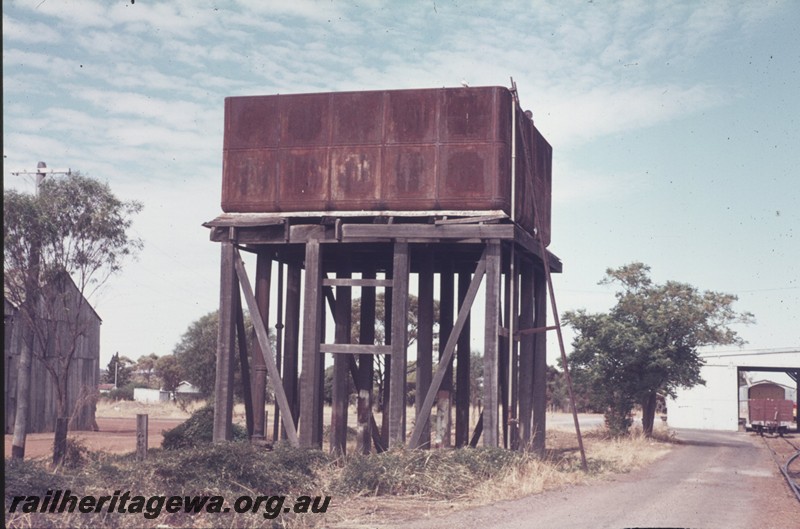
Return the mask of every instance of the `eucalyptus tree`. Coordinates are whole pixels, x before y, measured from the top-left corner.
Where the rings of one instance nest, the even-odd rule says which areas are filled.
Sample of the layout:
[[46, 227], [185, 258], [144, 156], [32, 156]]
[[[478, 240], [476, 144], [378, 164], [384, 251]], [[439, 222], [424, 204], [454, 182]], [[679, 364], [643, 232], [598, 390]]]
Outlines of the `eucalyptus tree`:
[[[17, 405], [12, 452], [14, 458], [24, 458], [24, 451], [29, 401], [30, 368], [32, 359], [41, 362], [54, 381], [58, 418], [67, 417], [67, 393], [70, 368], [81, 340], [87, 333], [87, 323], [84, 316], [91, 299], [110, 277], [121, 270], [123, 263], [142, 249], [142, 241], [129, 234], [133, 216], [143, 208], [140, 202], [119, 200], [107, 184], [76, 172], [62, 177], [43, 180], [34, 194], [10, 189], [4, 190], [4, 284], [6, 297], [18, 307], [18, 314], [28, 332], [19, 363]], [[63, 322], [57, 334], [55, 321]]]
[[613, 433], [626, 433], [631, 424], [630, 414], [636, 404], [641, 405], [643, 429], [646, 435], [652, 435], [658, 395], [673, 396], [679, 387], [687, 388], [704, 383], [701, 376], [702, 359], [697, 348], [712, 345], [740, 345], [745, 343], [730, 326], [734, 324], [753, 322], [753, 314], [746, 312], [740, 313], [734, 310], [735, 295], [711, 291], [701, 291], [691, 285], [675, 281], [655, 285], [649, 277], [650, 266], [636, 262], [614, 269], [608, 269], [601, 284], [619, 284], [621, 289], [616, 295], [617, 303], [608, 313], [590, 314], [583, 310], [566, 312], [563, 320], [577, 331], [569, 361], [578, 383], [582, 384], [594, 400], [606, 410], [606, 422]]

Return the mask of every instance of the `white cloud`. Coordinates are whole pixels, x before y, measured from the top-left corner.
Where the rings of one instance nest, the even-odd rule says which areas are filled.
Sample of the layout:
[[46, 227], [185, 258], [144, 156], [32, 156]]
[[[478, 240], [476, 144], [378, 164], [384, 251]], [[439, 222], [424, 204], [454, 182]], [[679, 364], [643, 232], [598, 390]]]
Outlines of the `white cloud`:
[[60, 34], [51, 26], [40, 22], [32, 23], [26, 23], [11, 17], [3, 14], [3, 38], [23, 44], [52, 44], [61, 42], [62, 38]]

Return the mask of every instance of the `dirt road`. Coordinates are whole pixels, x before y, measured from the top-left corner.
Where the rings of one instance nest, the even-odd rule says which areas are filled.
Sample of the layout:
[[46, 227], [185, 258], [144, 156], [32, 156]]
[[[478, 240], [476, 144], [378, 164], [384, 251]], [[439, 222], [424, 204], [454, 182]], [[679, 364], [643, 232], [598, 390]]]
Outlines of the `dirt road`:
[[568, 488], [512, 501], [505, 501], [439, 518], [435, 517], [407, 521], [402, 527], [423, 529], [458, 527], [479, 527], [501, 529], [554, 528], [691, 527], [711, 529], [761, 528], [800, 529], [800, 505], [788, 489], [766, 449], [758, 438], [744, 433], [725, 433], [682, 430], [677, 437], [683, 442], [670, 455], [648, 468], [595, 485]]

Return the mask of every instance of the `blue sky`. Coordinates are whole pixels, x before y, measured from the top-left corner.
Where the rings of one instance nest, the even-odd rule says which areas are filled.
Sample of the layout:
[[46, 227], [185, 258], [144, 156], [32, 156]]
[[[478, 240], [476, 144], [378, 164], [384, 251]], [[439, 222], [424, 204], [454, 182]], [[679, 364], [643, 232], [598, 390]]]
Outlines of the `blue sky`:
[[554, 279], [559, 309], [607, 310], [614, 302], [613, 287], [596, 285], [608, 268], [639, 260], [651, 265], [654, 281], [673, 279], [740, 296], [735, 308], [755, 313], [757, 324], [736, 328], [751, 349], [800, 347], [800, 56], [800, 3], [794, 1], [662, 2], [583, 1], [579, 2], [367, 1], [79, 1], [3, 1], [3, 115], [4, 186], [33, 189], [28, 179], [10, 174], [46, 161], [49, 167], [69, 167], [108, 182], [119, 196], [145, 203], [133, 229], [145, 242], [145, 250], [93, 300], [103, 319], [101, 364], [117, 351], [131, 357], [170, 353], [191, 321], [218, 307], [219, 253], [201, 224], [219, 214], [224, 97], [238, 95], [459, 86], [463, 79], [473, 86], [518, 84], [523, 107], [531, 109], [537, 126], [554, 147], [552, 251], [564, 261], [564, 273]]

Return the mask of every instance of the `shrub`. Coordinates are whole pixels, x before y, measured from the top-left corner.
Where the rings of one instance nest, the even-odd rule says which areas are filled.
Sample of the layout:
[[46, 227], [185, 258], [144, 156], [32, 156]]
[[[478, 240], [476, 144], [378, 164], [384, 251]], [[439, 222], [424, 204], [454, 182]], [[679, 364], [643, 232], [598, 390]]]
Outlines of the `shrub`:
[[328, 460], [322, 451], [292, 448], [279, 443], [274, 451], [245, 442], [227, 442], [202, 445], [186, 450], [162, 452], [155, 466], [155, 474], [166, 481], [185, 490], [212, 491], [238, 489], [242, 492], [277, 495], [305, 491], [314, 486], [314, 470]]
[[[164, 438], [162, 442], [162, 447], [169, 450], [191, 448], [204, 444], [211, 443], [213, 436], [213, 431], [214, 409], [213, 403], [210, 403], [194, 412], [189, 419], [172, 429], [164, 431], [162, 434]], [[234, 423], [233, 428], [233, 440], [245, 440], [248, 438], [246, 429]]]
[[133, 384], [129, 384], [124, 386], [113, 389], [106, 394], [105, 398], [106, 398], [112, 401], [126, 400], [133, 401], [134, 399], [134, 388]]
[[4, 472], [5, 478], [5, 490], [6, 512], [8, 512], [8, 501], [15, 496], [35, 496], [44, 497], [48, 491], [71, 488], [70, 479], [59, 473], [54, 473], [46, 468], [46, 463], [39, 461], [27, 459], [26, 460], [6, 459]]

